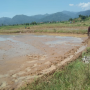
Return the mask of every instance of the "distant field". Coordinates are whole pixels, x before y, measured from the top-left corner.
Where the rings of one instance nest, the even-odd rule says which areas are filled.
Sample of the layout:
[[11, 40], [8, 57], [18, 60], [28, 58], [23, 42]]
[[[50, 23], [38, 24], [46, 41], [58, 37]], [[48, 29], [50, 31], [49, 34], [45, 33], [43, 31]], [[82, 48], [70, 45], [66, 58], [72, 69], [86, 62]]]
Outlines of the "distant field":
[[[80, 22], [70, 23], [69, 21], [54, 23], [47, 23], [43, 24], [31, 25], [21, 25], [7, 26], [1, 26], [0, 29], [0, 33], [21, 33], [19, 32], [24, 33], [29, 32], [30, 33], [34, 32], [34, 33], [38, 32], [42, 33], [40, 32], [47, 33], [75, 33], [86, 34], [87, 32], [88, 26], [90, 26], [90, 20], [85, 21]], [[26, 30], [25, 28], [26, 26]]]

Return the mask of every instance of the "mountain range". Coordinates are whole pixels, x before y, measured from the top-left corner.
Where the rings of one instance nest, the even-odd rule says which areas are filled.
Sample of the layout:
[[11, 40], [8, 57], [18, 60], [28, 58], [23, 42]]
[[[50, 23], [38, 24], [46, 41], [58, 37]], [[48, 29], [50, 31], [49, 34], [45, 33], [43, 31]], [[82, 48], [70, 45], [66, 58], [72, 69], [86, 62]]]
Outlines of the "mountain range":
[[3, 25], [1, 24], [6, 25], [20, 24], [35, 22], [33, 21], [37, 22], [41, 22], [54, 21], [65, 21], [70, 19], [71, 18], [76, 18], [80, 15], [84, 15], [85, 16], [90, 15], [90, 10], [85, 10], [87, 11], [76, 12], [64, 11], [51, 14], [47, 14], [41, 15], [42, 14], [38, 15], [31, 16], [23, 15], [16, 15], [12, 18], [4, 17], [0, 18], [0, 25]]

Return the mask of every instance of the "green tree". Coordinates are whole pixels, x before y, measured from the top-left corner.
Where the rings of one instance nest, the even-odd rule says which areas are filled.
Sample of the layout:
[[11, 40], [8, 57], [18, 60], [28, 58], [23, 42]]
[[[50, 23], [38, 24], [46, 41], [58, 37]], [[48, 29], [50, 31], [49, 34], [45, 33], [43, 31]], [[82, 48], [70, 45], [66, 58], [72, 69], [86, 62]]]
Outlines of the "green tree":
[[37, 25], [37, 23], [36, 22], [32, 22], [31, 25]]
[[82, 16], [81, 19], [84, 20], [88, 17], [85, 16]]
[[70, 18], [69, 21], [72, 21], [74, 19]]
[[29, 25], [29, 23], [26, 23], [26, 25]]
[[79, 15], [79, 17], [82, 17], [82, 15]]
[[83, 20], [84, 20], [89, 17], [87, 16], [79, 15], [79, 17]]

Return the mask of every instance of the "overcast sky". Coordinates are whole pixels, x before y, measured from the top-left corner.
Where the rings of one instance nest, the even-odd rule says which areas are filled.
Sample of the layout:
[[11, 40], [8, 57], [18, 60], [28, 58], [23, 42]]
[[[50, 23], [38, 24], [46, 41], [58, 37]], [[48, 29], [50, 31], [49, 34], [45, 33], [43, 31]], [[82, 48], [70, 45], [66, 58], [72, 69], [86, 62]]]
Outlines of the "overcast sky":
[[90, 10], [90, 0], [0, 0], [0, 17], [9, 17], [11, 18], [16, 15], [22, 15], [20, 14], [28, 15], [28, 16], [40, 14], [44, 14], [48, 13], [49, 14], [63, 11], [64, 10], [77, 12], [79, 11]]

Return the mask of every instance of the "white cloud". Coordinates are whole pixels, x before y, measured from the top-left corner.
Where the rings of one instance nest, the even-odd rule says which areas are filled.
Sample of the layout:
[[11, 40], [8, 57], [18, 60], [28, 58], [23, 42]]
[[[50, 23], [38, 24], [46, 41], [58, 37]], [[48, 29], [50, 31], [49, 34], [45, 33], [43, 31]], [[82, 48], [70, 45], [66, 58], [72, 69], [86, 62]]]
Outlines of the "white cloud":
[[74, 4], [69, 4], [69, 6], [74, 6]]
[[78, 6], [85, 10], [89, 10], [90, 8], [90, 2], [86, 3], [82, 3], [78, 4]]

